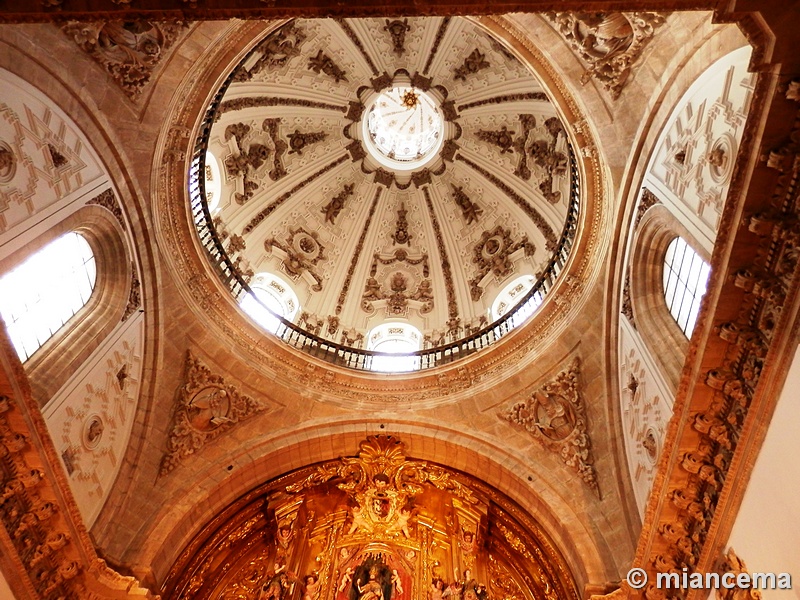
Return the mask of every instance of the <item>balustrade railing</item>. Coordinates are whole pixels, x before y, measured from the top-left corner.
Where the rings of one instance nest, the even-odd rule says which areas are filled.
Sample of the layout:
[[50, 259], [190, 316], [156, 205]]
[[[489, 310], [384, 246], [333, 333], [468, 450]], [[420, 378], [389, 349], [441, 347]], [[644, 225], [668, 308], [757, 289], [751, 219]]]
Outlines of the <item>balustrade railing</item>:
[[[275, 314], [278, 324], [273, 334], [290, 346], [310, 355], [335, 365], [362, 371], [401, 372], [418, 371], [444, 365], [473, 354], [495, 343], [532, 315], [555, 284], [558, 276], [566, 264], [576, 237], [580, 206], [580, 181], [574, 153], [569, 146], [570, 194], [567, 217], [559, 242], [547, 265], [529, 292], [504, 316], [478, 331], [443, 344], [431, 347], [409, 354], [392, 354], [349, 347], [310, 333]], [[230, 76], [211, 102], [200, 130], [190, 164], [188, 176], [188, 191], [193, 218], [199, 239], [223, 283], [239, 302], [246, 293], [259, 301], [228, 255], [214, 225], [205, 198], [205, 158], [211, 129], [216, 117], [218, 107], [231, 81]]]

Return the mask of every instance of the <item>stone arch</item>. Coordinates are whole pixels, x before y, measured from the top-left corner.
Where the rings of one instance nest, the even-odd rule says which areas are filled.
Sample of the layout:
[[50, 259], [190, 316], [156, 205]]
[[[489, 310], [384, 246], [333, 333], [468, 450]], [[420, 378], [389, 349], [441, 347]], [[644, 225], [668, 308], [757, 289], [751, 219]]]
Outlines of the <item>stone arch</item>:
[[[56, 239], [69, 232], [76, 232], [84, 237], [94, 253], [97, 275], [95, 287], [87, 303], [40, 347], [25, 364], [35, 398], [43, 406], [60, 388], [79, 365], [83, 363], [111, 332], [123, 317], [129, 298], [132, 280], [131, 262], [120, 225], [109, 210], [99, 206], [85, 206], [42, 233], [32, 241], [17, 250], [0, 262], [0, 272], [7, 272]], [[64, 347], [71, 348], [69, 352], [62, 352]]]
[[588, 525], [603, 523], [599, 513], [590, 516], [577, 514], [569, 497], [563, 496], [533, 474], [530, 481], [525, 475], [530, 469], [520, 457], [477, 437], [467, 437], [462, 430], [408, 423], [394, 423], [381, 430], [379, 421], [370, 422], [347, 420], [288, 430], [274, 438], [228, 454], [224, 461], [233, 467], [230, 472], [225, 469], [206, 470], [204, 475], [188, 481], [178, 476], [163, 481], [175, 495], [179, 493], [186, 499], [163, 507], [148, 522], [148, 527], [138, 532], [127, 551], [130, 559], [153, 567], [152, 577], [160, 583], [181, 551], [207, 523], [240, 496], [268, 481], [305, 466], [355, 454], [359, 443], [370, 432], [389, 433], [406, 443], [407, 456], [439, 463], [477, 478], [502, 491], [542, 527], [569, 564], [573, 565], [573, 575], [579, 586], [617, 579], [620, 567], [614, 563], [614, 553], [605, 540], [603, 532]]

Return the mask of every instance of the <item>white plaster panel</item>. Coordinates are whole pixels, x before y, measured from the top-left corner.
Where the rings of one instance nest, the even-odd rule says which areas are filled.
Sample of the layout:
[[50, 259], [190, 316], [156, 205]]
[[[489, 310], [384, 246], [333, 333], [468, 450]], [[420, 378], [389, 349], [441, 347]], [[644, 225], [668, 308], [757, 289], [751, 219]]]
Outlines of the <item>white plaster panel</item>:
[[[31, 85], [7, 71], [0, 69], [0, 144], [14, 156], [12, 171], [0, 179], [0, 257], [8, 253], [7, 244], [24, 231], [30, 231], [33, 226], [49, 216], [57, 216], [57, 220], [61, 220], [82, 205], [81, 198], [94, 191], [99, 191], [108, 186], [108, 178], [99, 158], [75, 123], [47, 97]], [[50, 147], [57, 152], [55, 160]], [[18, 248], [19, 242], [11, 245]]]
[[[672, 415], [673, 398], [666, 383], [656, 367], [655, 362], [647, 350], [639, 333], [630, 324], [626, 318], [621, 317], [619, 334], [620, 344], [620, 365], [619, 376], [621, 411], [628, 466], [639, 512], [642, 517], [651, 488], [667, 425]], [[632, 377], [636, 385], [631, 385]], [[647, 445], [651, 445], [652, 449], [648, 450]]]
[[751, 52], [749, 46], [730, 53], [715, 63], [697, 79], [678, 103], [660, 134], [648, 167], [644, 182], [689, 229], [710, 254], [724, 204], [727, 196], [735, 159], [741, 139], [755, 84], [755, 75], [746, 72]]
[[[144, 337], [144, 316], [137, 312], [127, 321], [119, 325], [115, 330], [42, 410], [56, 449], [62, 457], [62, 464], [67, 472], [70, 485], [87, 527], [91, 526], [99, 513], [116, 477], [129, 439], [139, 394], [142, 364], [142, 349]], [[92, 423], [99, 420], [101, 424], [92, 428]]]

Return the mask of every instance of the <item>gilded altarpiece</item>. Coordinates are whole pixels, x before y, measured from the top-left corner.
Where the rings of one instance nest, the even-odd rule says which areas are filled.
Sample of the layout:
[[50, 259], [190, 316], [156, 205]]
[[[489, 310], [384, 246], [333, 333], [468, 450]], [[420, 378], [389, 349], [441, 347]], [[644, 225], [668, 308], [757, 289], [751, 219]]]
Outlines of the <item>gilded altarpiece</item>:
[[498, 491], [459, 472], [406, 457], [404, 444], [392, 436], [371, 436], [360, 444], [358, 455], [300, 470], [259, 487], [229, 506], [190, 543], [173, 566], [162, 590], [164, 599], [211, 600], [577, 600], [574, 581], [564, 559], [535, 522]]

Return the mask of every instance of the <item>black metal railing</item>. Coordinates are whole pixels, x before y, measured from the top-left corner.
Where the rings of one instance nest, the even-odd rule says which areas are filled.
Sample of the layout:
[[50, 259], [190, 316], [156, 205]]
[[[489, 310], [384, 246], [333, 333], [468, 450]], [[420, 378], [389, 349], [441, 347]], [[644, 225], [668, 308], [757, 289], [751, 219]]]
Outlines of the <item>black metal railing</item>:
[[[576, 237], [581, 197], [580, 179], [574, 154], [570, 145], [569, 150], [570, 180], [570, 195], [566, 221], [558, 244], [547, 265], [529, 292], [504, 316], [482, 329], [467, 336], [409, 354], [392, 354], [354, 348], [337, 343], [310, 333], [277, 315], [274, 335], [292, 347], [310, 355], [336, 365], [362, 371], [403, 372], [423, 370], [447, 364], [475, 353], [495, 343], [527, 319], [538, 307], [555, 284], [568, 259]], [[193, 219], [200, 240], [222, 281], [239, 302], [247, 293], [260, 302], [229, 257], [217, 232], [207, 205], [204, 188], [205, 158], [211, 129], [216, 117], [218, 107], [232, 80], [232, 75], [224, 83], [210, 104], [198, 136], [188, 172], [188, 189]]]

